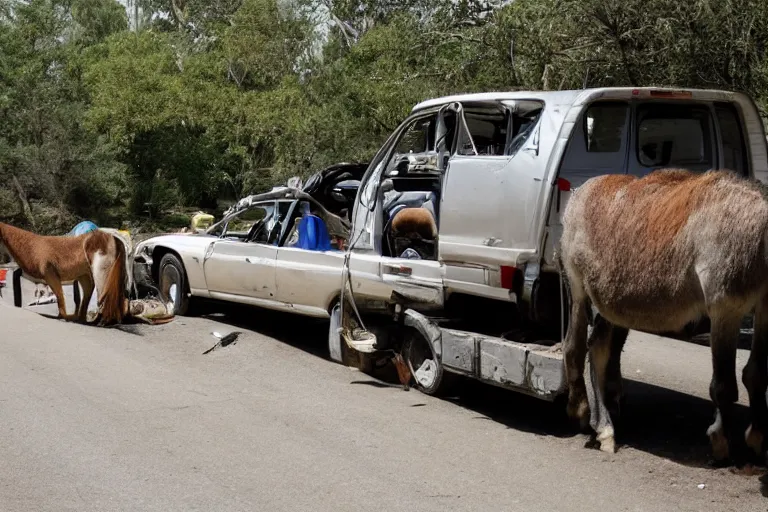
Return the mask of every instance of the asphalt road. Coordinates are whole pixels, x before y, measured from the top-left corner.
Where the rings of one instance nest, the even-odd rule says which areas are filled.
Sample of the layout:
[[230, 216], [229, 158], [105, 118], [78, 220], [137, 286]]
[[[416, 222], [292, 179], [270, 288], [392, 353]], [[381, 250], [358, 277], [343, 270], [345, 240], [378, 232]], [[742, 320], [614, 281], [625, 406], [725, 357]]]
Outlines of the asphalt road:
[[[307, 511], [607, 511], [768, 510], [756, 475], [708, 467], [706, 430], [712, 415], [707, 393], [710, 371], [709, 348], [633, 333], [622, 360], [628, 395], [626, 416], [618, 436], [619, 452], [613, 456], [584, 447], [587, 437], [576, 434], [555, 405], [487, 386], [468, 384], [457, 399], [437, 400], [328, 361], [325, 345], [326, 323], [244, 308], [213, 307], [204, 317], [178, 319], [163, 326], [139, 325], [108, 329], [66, 323], [9, 306], [7, 295], [0, 309], [0, 511]], [[215, 341], [209, 331], [225, 332], [243, 330], [237, 344], [202, 355]], [[738, 367], [747, 360], [742, 351]]]

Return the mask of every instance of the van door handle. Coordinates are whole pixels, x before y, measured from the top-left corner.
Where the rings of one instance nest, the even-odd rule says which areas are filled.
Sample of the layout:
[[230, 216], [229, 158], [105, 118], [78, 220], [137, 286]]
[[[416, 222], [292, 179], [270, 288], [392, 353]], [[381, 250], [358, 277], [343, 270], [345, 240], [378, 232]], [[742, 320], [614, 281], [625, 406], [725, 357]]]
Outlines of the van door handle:
[[385, 264], [384, 267], [385, 272], [389, 274], [395, 275], [408, 276], [412, 275], [412, 268], [402, 265]]

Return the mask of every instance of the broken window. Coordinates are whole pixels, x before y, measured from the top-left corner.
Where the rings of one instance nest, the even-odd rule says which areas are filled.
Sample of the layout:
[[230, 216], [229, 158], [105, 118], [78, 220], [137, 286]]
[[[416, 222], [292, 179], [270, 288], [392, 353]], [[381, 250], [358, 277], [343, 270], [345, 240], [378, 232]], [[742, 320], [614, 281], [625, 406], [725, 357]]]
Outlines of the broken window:
[[672, 166], [693, 169], [705, 170], [714, 166], [711, 131], [710, 111], [702, 106], [652, 103], [639, 106], [637, 113], [637, 158], [643, 167], [668, 167]]
[[[265, 221], [270, 218], [274, 210], [274, 205], [270, 203], [269, 205], [260, 205], [249, 208], [237, 214], [228, 221], [223, 237], [234, 238], [242, 240], [246, 240], [250, 234], [259, 235], [260, 232], [267, 232], [267, 230], [262, 229], [265, 225]], [[254, 236], [251, 241], [259, 242], [261, 240]]]
[[458, 148], [457, 154], [464, 155], [504, 155], [507, 141], [508, 117], [507, 112], [498, 111], [485, 113], [465, 112], [464, 116], [471, 141], [466, 138]]
[[463, 114], [465, 125], [462, 131], [462, 136], [458, 142], [456, 154], [464, 156], [512, 156], [520, 149], [531, 133], [541, 113], [543, 105], [540, 101], [526, 100], [516, 100], [504, 106], [495, 103], [487, 105], [467, 107]]
[[427, 118], [418, 119], [409, 126], [403, 134], [397, 145], [395, 150], [396, 154], [415, 153], [423, 153], [431, 149], [431, 142], [435, 129], [435, 117], [431, 116]]
[[[434, 152], [437, 114], [415, 119], [403, 132], [394, 148], [394, 150], [386, 167], [385, 175], [404, 175], [408, 173], [409, 155], [412, 156], [418, 155], [424, 157], [425, 154]], [[428, 165], [429, 158], [420, 158], [420, 163]], [[434, 163], [436, 166], [436, 155], [433, 154]]]

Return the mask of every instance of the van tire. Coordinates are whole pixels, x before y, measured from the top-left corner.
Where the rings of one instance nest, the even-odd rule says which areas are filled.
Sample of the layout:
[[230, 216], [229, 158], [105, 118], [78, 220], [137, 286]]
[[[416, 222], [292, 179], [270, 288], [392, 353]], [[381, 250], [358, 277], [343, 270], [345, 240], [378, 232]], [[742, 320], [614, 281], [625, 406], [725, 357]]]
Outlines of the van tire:
[[[421, 392], [429, 396], [442, 397], [446, 396], [455, 390], [459, 376], [446, 371], [429, 344], [416, 329], [407, 329], [403, 343], [402, 352], [403, 358], [408, 365], [416, 388]], [[428, 374], [430, 378], [420, 382], [416, 377], [416, 373], [426, 359], [430, 359]]]

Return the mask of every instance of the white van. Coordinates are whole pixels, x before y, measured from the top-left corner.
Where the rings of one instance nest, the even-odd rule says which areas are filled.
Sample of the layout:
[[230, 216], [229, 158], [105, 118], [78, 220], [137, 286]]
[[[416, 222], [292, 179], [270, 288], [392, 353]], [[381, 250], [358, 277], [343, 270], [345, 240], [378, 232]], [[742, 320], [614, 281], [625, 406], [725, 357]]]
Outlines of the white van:
[[[443, 97], [418, 104], [373, 158], [361, 182], [355, 202], [339, 300], [332, 306], [329, 342], [333, 359], [347, 362], [346, 354], [402, 351], [424, 393], [439, 393], [453, 372], [552, 400], [566, 389], [559, 343], [566, 325], [563, 288], [555, 262], [561, 230], [560, 218], [571, 191], [592, 176], [608, 173], [643, 175], [660, 168], [685, 168], [697, 171], [726, 168], [768, 182], [768, 161], [765, 132], [754, 101], [742, 94], [722, 91], [643, 88], [606, 88], [574, 91], [488, 93]], [[436, 237], [405, 236], [392, 230], [394, 216], [406, 207], [426, 209], [434, 220]]]

